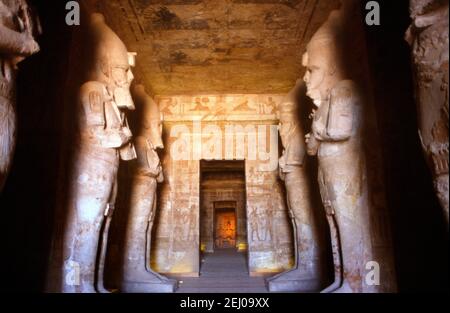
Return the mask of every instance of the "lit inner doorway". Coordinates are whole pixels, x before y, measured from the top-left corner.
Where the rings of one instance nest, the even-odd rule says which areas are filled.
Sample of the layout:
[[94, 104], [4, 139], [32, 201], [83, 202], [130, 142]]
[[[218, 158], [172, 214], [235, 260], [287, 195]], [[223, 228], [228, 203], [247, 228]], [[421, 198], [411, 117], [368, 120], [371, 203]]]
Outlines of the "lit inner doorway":
[[217, 208], [219, 209], [215, 209], [215, 215], [214, 240], [216, 249], [227, 249], [236, 247], [236, 215], [235, 208], [229, 208], [221, 209]]
[[[201, 261], [200, 268], [201, 273], [205, 268], [214, 269], [208, 265], [208, 261], [218, 264], [226, 265], [228, 258], [232, 264], [237, 260], [242, 260], [242, 266], [243, 270], [247, 275], [247, 223], [246, 200], [245, 161], [200, 161], [200, 167], [201, 171], [200, 180], [200, 258]], [[227, 253], [223, 254], [226, 249]]]

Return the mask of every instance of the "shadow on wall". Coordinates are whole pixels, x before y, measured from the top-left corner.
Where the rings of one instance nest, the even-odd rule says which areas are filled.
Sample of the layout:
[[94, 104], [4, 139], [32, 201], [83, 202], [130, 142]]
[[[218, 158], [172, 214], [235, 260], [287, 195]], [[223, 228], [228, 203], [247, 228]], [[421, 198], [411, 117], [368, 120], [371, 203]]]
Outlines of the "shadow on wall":
[[391, 211], [393, 223], [394, 251], [399, 292], [444, 291], [449, 289], [448, 260], [448, 234], [440, 206], [434, 192], [432, 179], [422, 152], [418, 133], [416, 104], [414, 98], [410, 53], [410, 48], [403, 37], [410, 23], [409, 14], [409, 0], [391, 1], [378, 1], [383, 11], [381, 26], [366, 27], [369, 56], [378, 122], [381, 138], [381, 148], [384, 159], [385, 180], [388, 205]]

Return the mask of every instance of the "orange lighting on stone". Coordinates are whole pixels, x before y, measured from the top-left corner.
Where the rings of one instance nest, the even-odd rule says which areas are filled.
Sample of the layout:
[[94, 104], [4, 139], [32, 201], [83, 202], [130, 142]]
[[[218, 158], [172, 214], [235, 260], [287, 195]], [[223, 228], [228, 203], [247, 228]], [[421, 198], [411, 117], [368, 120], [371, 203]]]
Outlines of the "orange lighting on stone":
[[229, 211], [227, 212], [223, 212], [217, 213], [216, 220], [216, 247], [221, 248], [230, 248], [235, 247], [236, 243], [236, 216], [234, 211]]

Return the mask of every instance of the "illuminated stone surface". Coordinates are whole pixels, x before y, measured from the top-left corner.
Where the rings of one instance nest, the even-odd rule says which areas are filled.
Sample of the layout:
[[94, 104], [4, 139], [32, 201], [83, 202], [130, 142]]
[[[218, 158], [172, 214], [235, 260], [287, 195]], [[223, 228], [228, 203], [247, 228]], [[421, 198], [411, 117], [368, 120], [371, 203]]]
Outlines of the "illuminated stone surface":
[[[129, 49], [137, 52], [136, 81], [146, 90], [145, 101], [135, 101], [136, 113], [128, 115], [134, 138], [101, 151], [101, 160], [95, 164], [90, 140], [98, 137], [83, 137], [73, 160], [74, 176], [69, 178], [69, 202], [66, 220], [58, 219], [53, 246], [64, 246], [63, 256], [75, 251], [65, 270], [82, 267], [81, 286], [71, 286], [65, 291], [90, 292], [117, 289], [123, 292], [172, 292], [176, 284], [161, 275], [185, 279], [191, 286], [180, 291], [230, 290], [242, 282], [241, 291], [261, 291], [265, 278], [270, 291], [387, 292], [396, 290], [389, 211], [386, 203], [382, 151], [378, 131], [380, 116], [375, 114], [372, 90], [364, 30], [359, 10], [345, 11], [342, 25], [336, 12], [324, 23], [331, 10], [339, 6], [336, 1], [277, 0], [99, 1], [83, 1], [84, 12], [100, 11]], [[421, 115], [421, 131], [423, 142], [435, 175], [437, 192], [445, 209], [445, 180], [448, 175], [448, 139], [442, 130], [448, 127], [448, 59], [443, 48], [444, 38], [431, 50], [430, 45], [443, 23], [440, 18], [449, 12], [433, 8], [432, 17], [412, 14], [417, 22], [432, 21], [426, 30], [416, 25], [410, 35], [417, 72], [419, 108], [433, 106], [433, 112]], [[367, 285], [367, 265], [380, 264], [382, 285]], [[117, 154], [129, 160], [133, 155], [120, 153], [121, 148], [135, 145], [138, 161], [118, 163]], [[235, 280], [214, 281], [214, 274], [225, 275], [226, 269], [237, 275]], [[74, 48], [83, 49], [83, 33], [74, 32]], [[80, 208], [85, 224], [76, 222], [74, 207]], [[88, 237], [88, 247], [82, 251], [76, 241]], [[430, 53], [443, 55], [439, 63], [429, 62]], [[61, 284], [71, 278], [59, 266]], [[312, 121], [306, 119], [313, 101], [316, 106]], [[305, 71], [306, 67], [307, 100], [301, 79]], [[160, 109], [162, 116], [148, 109], [145, 103]], [[156, 125], [163, 123], [162, 144]], [[87, 232], [80, 236], [74, 235], [77, 227]], [[118, 200], [114, 201], [114, 187], [118, 183]], [[98, 266], [94, 265], [94, 251], [99, 253]], [[301, 94], [302, 101], [293, 101], [297, 92]], [[221, 223], [220, 212], [230, 215]], [[104, 181], [92, 181], [95, 173]], [[202, 270], [203, 256], [209, 261]], [[81, 134], [89, 133], [82, 123]], [[125, 99], [118, 92], [114, 99]], [[126, 123], [115, 129], [128, 128]]]
[[132, 51], [140, 51], [137, 76], [157, 95], [165, 94], [220, 93], [287, 93], [302, 74], [301, 56], [307, 42], [314, 32], [326, 18], [330, 10], [339, 7], [338, 1], [321, 0], [317, 1], [301, 0], [284, 1], [272, 0], [228, 0], [168, 1], [164, 0], [148, 1], [112, 1], [92, 0], [85, 4], [91, 10], [99, 10], [105, 14], [108, 22]]
[[106, 24], [101, 14], [92, 14], [90, 18], [89, 31], [93, 43], [92, 50], [92, 66], [87, 69], [89, 80], [80, 87], [78, 98], [78, 112], [80, 119], [80, 126], [77, 136], [77, 143], [74, 147], [73, 172], [67, 208], [67, 224], [64, 234], [63, 263], [60, 269], [63, 279], [57, 290], [67, 292], [106, 292], [103, 282], [105, 260], [109, 226], [114, 211], [117, 192], [117, 173], [120, 159], [127, 160], [136, 158], [134, 147], [131, 142], [132, 134], [124, 119], [125, 110], [134, 107], [129, 88], [132, 80], [130, 56], [124, 44]]
[[[275, 108], [281, 95], [200, 95], [195, 97], [185, 96], [165, 96], [157, 97], [164, 119], [164, 140], [166, 147], [162, 162], [164, 173], [166, 179], [161, 189], [160, 214], [156, 230], [156, 244], [154, 248], [152, 260], [154, 268], [159, 272], [182, 273], [189, 275], [199, 275], [199, 243], [200, 163], [201, 159], [214, 158], [220, 160], [245, 160], [246, 225], [238, 220], [239, 228], [247, 227], [247, 238], [238, 237], [238, 243], [248, 244], [249, 273], [256, 275], [266, 272], [278, 272], [292, 267], [292, 243], [289, 224], [281, 185], [278, 179], [278, 147]], [[222, 187], [212, 195], [207, 189], [204, 194], [206, 201], [213, 198], [219, 201], [243, 201], [243, 196], [234, 197], [237, 185], [229, 184], [228, 188]], [[212, 243], [205, 241], [205, 246], [211, 249]], [[246, 144], [249, 137], [251, 145]], [[257, 140], [258, 136], [262, 138], [261, 142]]]
[[[335, 275], [334, 282], [322, 292], [370, 292], [395, 290], [394, 270], [392, 256], [390, 231], [385, 218], [386, 210], [372, 192], [378, 182], [369, 174], [372, 170], [367, 162], [368, 156], [373, 155], [375, 148], [365, 147], [365, 143], [369, 138], [366, 131], [368, 122], [373, 116], [369, 115], [371, 102], [369, 97], [361, 92], [364, 87], [361, 82], [352, 79], [357, 77], [351, 70], [348, 59], [352, 54], [345, 36], [349, 32], [353, 8], [349, 6], [332, 12], [327, 20], [315, 34], [307, 46], [303, 61], [307, 69], [304, 79], [307, 87], [307, 94], [313, 101], [316, 106], [312, 113], [311, 133], [306, 136], [308, 154], [318, 158], [318, 180], [324, 208], [329, 224], [334, 261]], [[381, 286], [367, 281], [366, 266], [374, 261], [385, 274], [385, 283]]]

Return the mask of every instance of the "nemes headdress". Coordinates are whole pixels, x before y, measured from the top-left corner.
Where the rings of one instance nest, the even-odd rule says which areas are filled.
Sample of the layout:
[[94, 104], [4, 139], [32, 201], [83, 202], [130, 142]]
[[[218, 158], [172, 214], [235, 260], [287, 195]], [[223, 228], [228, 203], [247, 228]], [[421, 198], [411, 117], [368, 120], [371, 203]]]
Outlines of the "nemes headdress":
[[[94, 58], [102, 63], [102, 67], [108, 67], [112, 64], [120, 64], [134, 66], [134, 53], [129, 53], [125, 45], [117, 35], [105, 22], [105, 19], [103, 15], [99, 13], [93, 13], [90, 17], [90, 32], [94, 45]], [[109, 69], [102, 68], [103, 72], [108, 75]]]
[[312, 60], [320, 64], [324, 64], [331, 69], [336, 67], [336, 62], [339, 62], [339, 58], [341, 57], [340, 45], [342, 45], [343, 31], [343, 18], [341, 10], [336, 10], [331, 12], [327, 20], [316, 32], [311, 39], [306, 48], [307, 52], [303, 57], [303, 64], [307, 63]]
[[298, 92], [300, 87], [301, 89], [302, 81], [298, 80], [295, 85], [283, 99], [278, 105], [278, 117], [281, 122], [286, 121], [290, 121], [293, 119], [295, 120], [298, 114]]
[[142, 107], [142, 113], [147, 119], [152, 120], [156, 119], [159, 120], [161, 119], [161, 116], [158, 104], [153, 99], [150, 95], [148, 95], [143, 84], [139, 84], [134, 86], [133, 91], [133, 96], [138, 106]]

